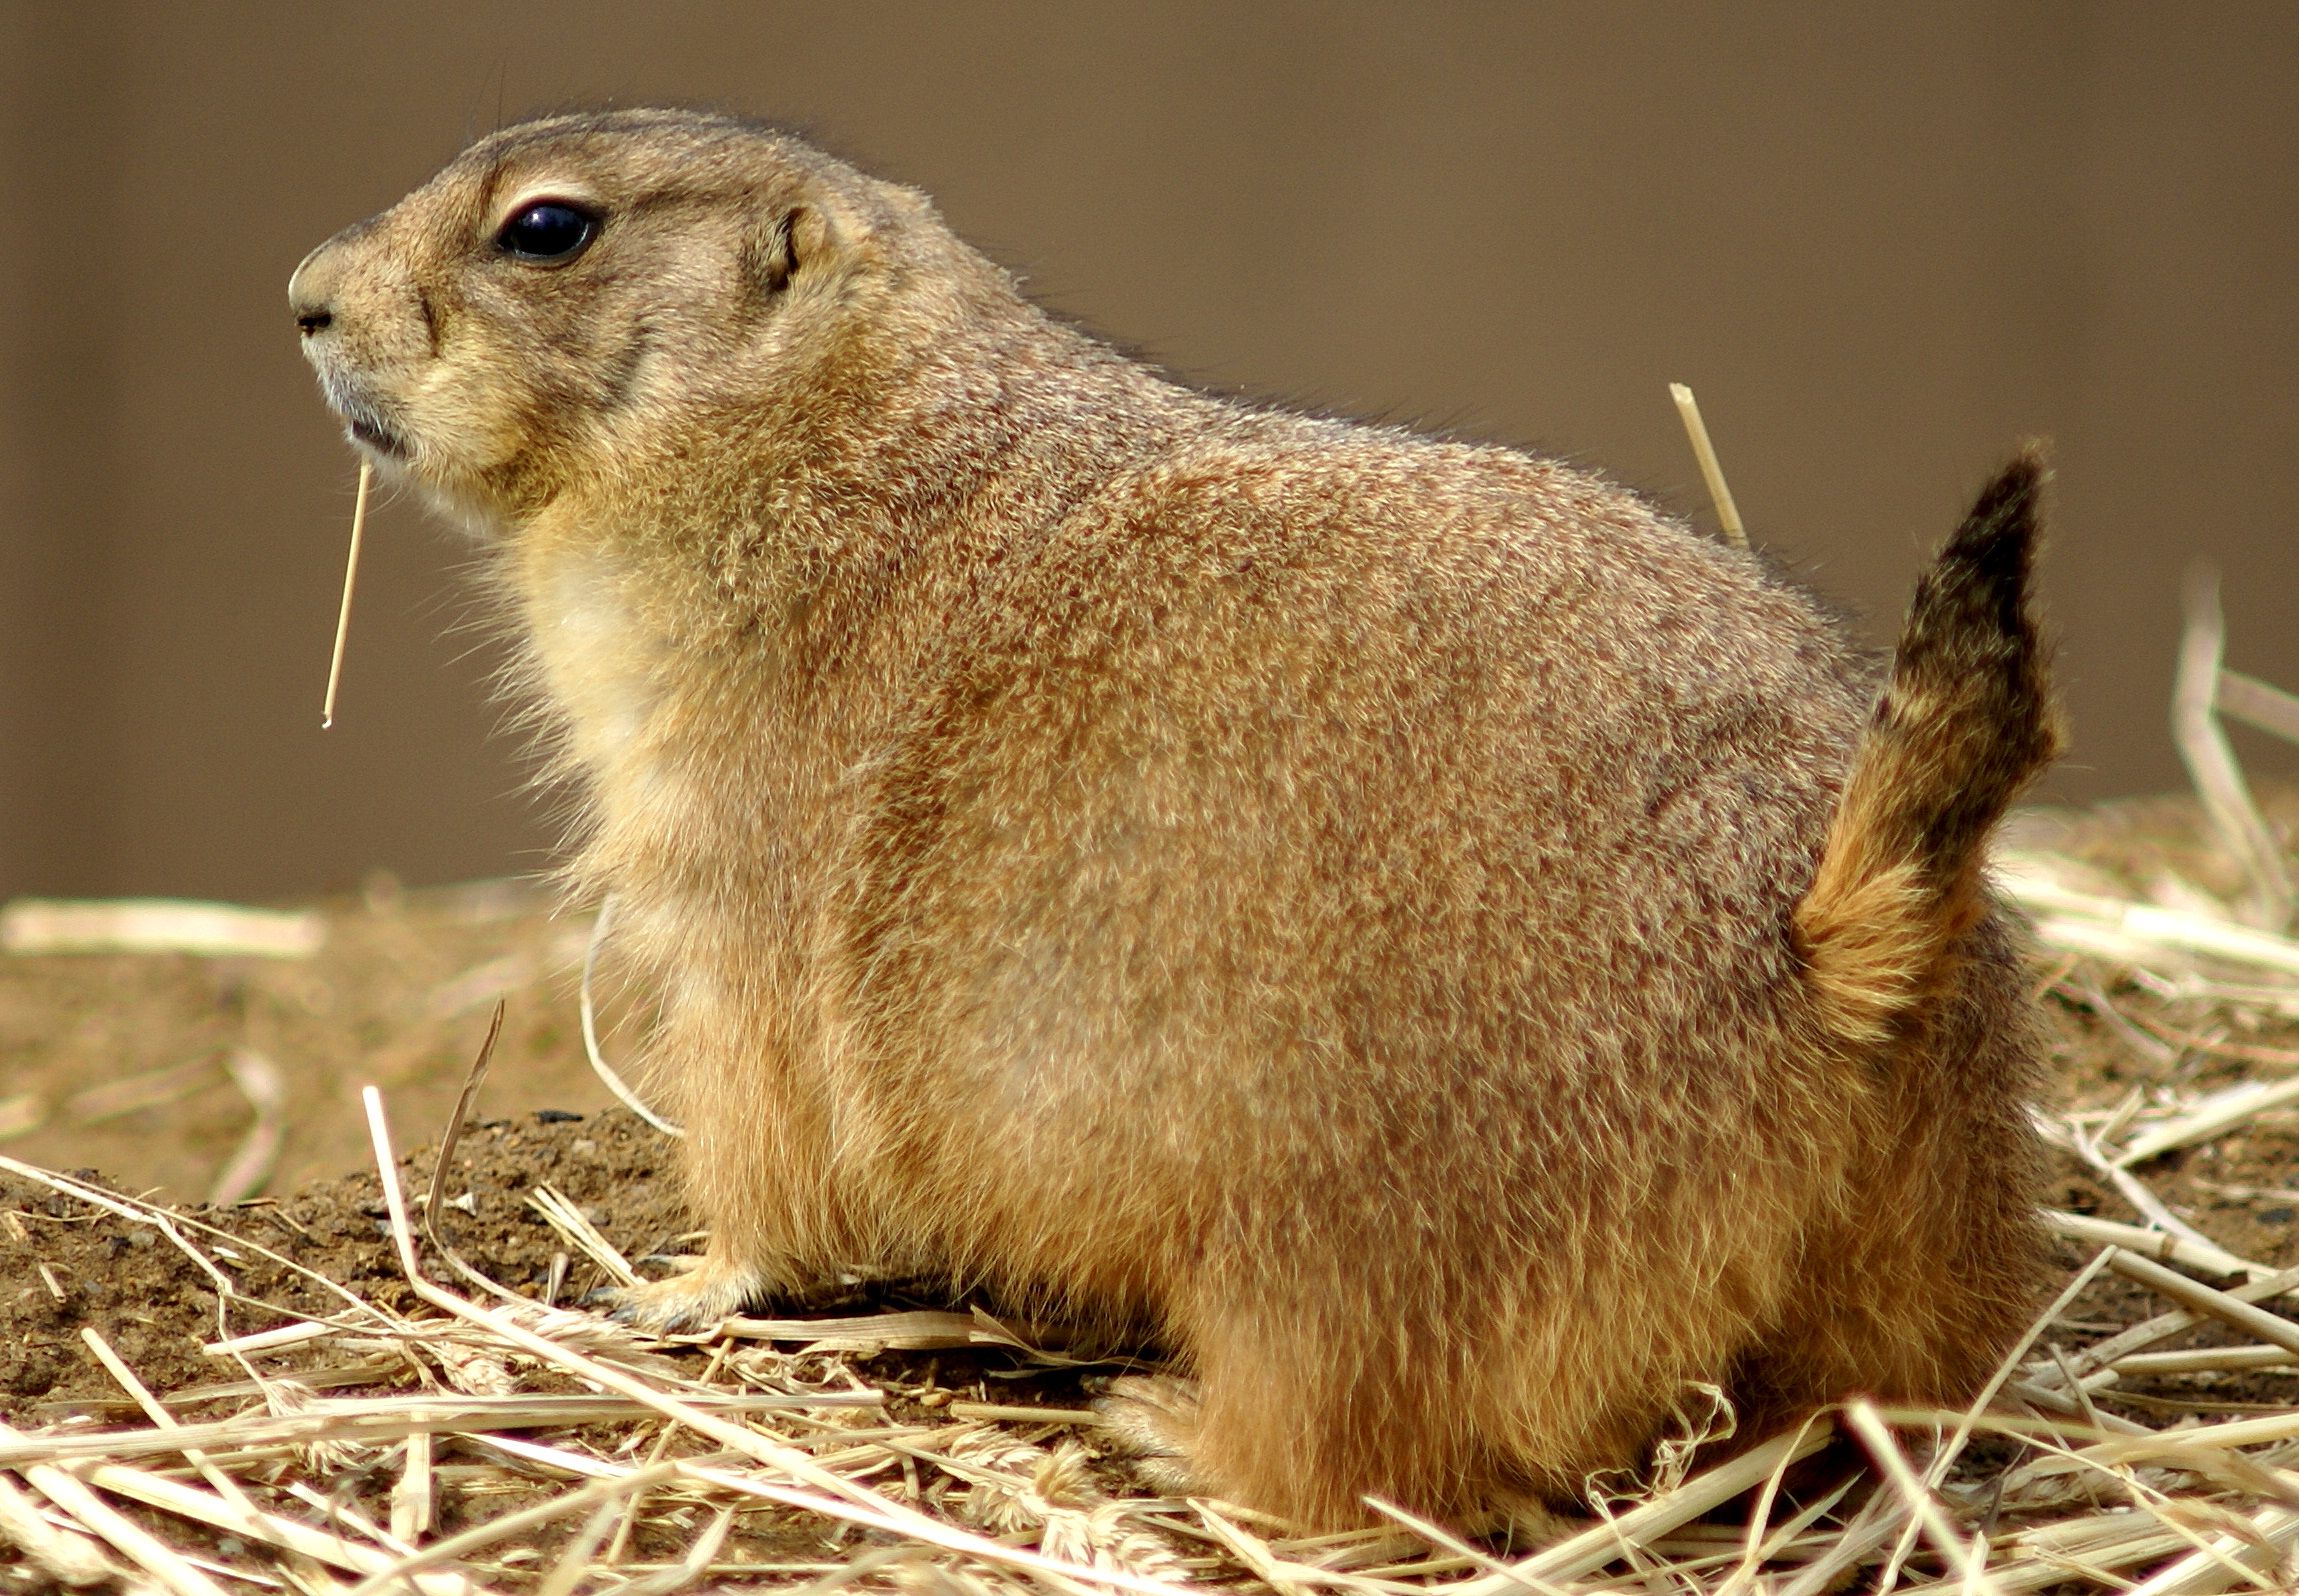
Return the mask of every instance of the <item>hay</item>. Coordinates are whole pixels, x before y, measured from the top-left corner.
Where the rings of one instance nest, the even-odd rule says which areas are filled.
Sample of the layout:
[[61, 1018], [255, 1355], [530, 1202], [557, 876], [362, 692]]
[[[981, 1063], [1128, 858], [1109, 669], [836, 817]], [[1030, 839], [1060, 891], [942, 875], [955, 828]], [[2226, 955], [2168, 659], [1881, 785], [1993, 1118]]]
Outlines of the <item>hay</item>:
[[[0, 1281], [66, 1305], [73, 1281], [43, 1258], [33, 1225], [83, 1220], [169, 1248], [216, 1302], [208, 1358], [245, 1378], [169, 1389], [139, 1372], [111, 1324], [81, 1326], [78, 1345], [124, 1400], [0, 1427], [0, 1560], [23, 1589], [222, 1592], [651, 1593], [730, 1586], [797, 1591], [1163, 1593], [1186, 1588], [1484, 1596], [1519, 1592], [2134, 1591], [2138, 1593], [2299, 1588], [2299, 1278], [2272, 1231], [2229, 1236], [2190, 1201], [2213, 1154], [2299, 1118], [2299, 945], [2270, 923], [2252, 838], [2277, 832], [2254, 803], [2238, 827], [2207, 808], [2187, 848], [2133, 847], [2112, 816], [2031, 821], [2000, 861], [2005, 889], [2037, 917], [2048, 1006], [2106, 1050], [2101, 1086], [2039, 1116], [2071, 1174], [2137, 1218], [2050, 1209], [2070, 1277], [1980, 1398], [1963, 1411], [1894, 1409], [1859, 1401], [1722, 1462], [1698, 1451], [1602, 1503], [1599, 1518], [1532, 1551], [1376, 1503], [1380, 1527], [1308, 1537], [1231, 1503], [1150, 1495], [1095, 1448], [1091, 1364], [1055, 1345], [1052, 1328], [927, 1307], [731, 1320], [712, 1337], [656, 1342], [556, 1301], [566, 1281], [627, 1281], [645, 1261], [565, 1192], [538, 1179], [523, 1198], [562, 1253], [539, 1295], [491, 1278], [454, 1248], [448, 1176], [486, 1054], [457, 1107], [422, 1201], [405, 1193], [379, 1093], [366, 1093], [390, 1274], [317, 1274], [255, 1240], [254, 1209], [186, 1213], [1, 1156], [15, 1196], [0, 1201]], [[214, 1069], [205, 1062], [88, 1090], [74, 1111], [95, 1116], [168, 1101]], [[255, 1260], [306, 1278], [317, 1303], [293, 1312], [241, 1290]], [[2267, 1171], [2228, 1199], [2299, 1203], [2299, 1183]], [[948, 1354], [1020, 1377], [943, 1385], [935, 1359]], [[241, 1058], [240, 1089], [275, 1115], [278, 1083]]]

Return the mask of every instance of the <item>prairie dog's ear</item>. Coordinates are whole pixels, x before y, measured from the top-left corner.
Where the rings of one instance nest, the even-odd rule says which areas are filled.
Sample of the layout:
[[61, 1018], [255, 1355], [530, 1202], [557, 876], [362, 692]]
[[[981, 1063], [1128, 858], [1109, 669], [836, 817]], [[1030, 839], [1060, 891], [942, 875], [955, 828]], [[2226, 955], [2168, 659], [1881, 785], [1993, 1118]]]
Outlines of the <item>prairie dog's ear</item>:
[[800, 262], [821, 260], [833, 254], [844, 242], [844, 230], [834, 220], [829, 210], [820, 204], [802, 204], [793, 208], [784, 219], [794, 258]]
[[837, 247], [837, 229], [824, 208], [811, 202], [782, 206], [759, 228], [744, 253], [745, 274], [768, 296], [781, 292], [799, 270], [824, 264]]

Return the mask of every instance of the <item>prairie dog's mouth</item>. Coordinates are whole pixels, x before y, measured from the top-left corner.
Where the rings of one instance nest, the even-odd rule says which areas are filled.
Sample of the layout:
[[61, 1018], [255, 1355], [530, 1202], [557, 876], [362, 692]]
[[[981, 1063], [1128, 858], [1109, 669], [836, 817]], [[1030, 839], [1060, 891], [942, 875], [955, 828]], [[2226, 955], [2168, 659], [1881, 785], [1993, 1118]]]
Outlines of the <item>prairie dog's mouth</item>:
[[354, 440], [378, 452], [399, 460], [407, 460], [412, 453], [411, 446], [402, 438], [383, 424], [362, 415], [345, 414], [344, 418], [347, 430]]
[[353, 441], [395, 461], [405, 462], [413, 458], [413, 445], [401, 430], [383, 415], [380, 408], [330, 373], [322, 373], [323, 394], [329, 406], [342, 420]]

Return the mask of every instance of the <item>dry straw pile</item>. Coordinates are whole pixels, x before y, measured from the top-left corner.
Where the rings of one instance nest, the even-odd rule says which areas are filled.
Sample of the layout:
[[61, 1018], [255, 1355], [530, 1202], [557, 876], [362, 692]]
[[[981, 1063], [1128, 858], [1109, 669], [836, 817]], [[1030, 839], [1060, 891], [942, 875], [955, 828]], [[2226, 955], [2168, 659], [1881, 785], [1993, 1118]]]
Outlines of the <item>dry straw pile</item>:
[[[2074, 1275], [1969, 1411], [1885, 1411], [1857, 1402], [1719, 1465], [1686, 1437], [1577, 1535], [1529, 1554], [1406, 1519], [1360, 1533], [1304, 1538], [1221, 1501], [1144, 1497], [1095, 1452], [1089, 1413], [936, 1387], [928, 1351], [954, 1348], [1020, 1368], [1061, 1361], [983, 1314], [907, 1311], [837, 1319], [737, 1322], [718, 1338], [670, 1347], [508, 1290], [464, 1263], [440, 1225], [452, 1136], [424, 1200], [410, 1206], [378, 1096], [366, 1100], [397, 1270], [387, 1295], [264, 1254], [324, 1292], [332, 1310], [289, 1316], [240, 1292], [237, 1275], [263, 1247], [199, 1214], [171, 1211], [9, 1159], [0, 1166], [65, 1210], [157, 1237], [218, 1300], [213, 1359], [245, 1380], [206, 1388], [188, 1421], [90, 1326], [80, 1336], [145, 1419], [132, 1425], [80, 1416], [0, 1432], [0, 1587], [223, 1591], [646, 1593], [691, 1588], [1162, 1593], [1192, 1587], [1496, 1596], [1509, 1592], [2194, 1591], [2299, 1589], [2299, 1404], [2278, 1381], [2299, 1373], [2298, 1272], [2246, 1258], [2212, 1238], [2150, 1183], [2164, 1168], [2299, 1106], [2299, 1056], [2259, 1040], [2299, 1021], [2299, 965], [2286, 846], [2254, 804], [2218, 726], [2222, 710], [2299, 739], [2299, 702], [2220, 668], [2216, 602], [2196, 589], [2176, 715], [2206, 822], [2179, 870], [2083, 846], [2081, 822], [2004, 852], [2003, 882], [2038, 921], [2045, 989], [2148, 1066], [2150, 1084], [2044, 1116], [2071, 1169], [2138, 1222], [2052, 1211]], [[631, 1265], [574, 1205], [542, 1190], [534, 1200], [565, 1246], [607, 1278], [631, 1279]], [[1788, 1464], [1818, 1452], [1821, 1483], [1786, 1488]], [[1092, 1384], [1073, 1370], [1059, 1376], [1074, 1403]]]

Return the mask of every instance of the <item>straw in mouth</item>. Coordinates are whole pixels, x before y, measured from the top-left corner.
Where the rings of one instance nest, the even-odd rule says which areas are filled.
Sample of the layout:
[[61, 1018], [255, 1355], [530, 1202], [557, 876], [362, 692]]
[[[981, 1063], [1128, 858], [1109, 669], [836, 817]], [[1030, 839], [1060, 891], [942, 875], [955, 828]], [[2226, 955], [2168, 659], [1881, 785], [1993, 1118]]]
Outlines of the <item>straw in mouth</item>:
[[345, 575], [323, 707], [323, 731], [332, 727], [347, 639], [357, 568], [360, 555], [373, 471], [372, 463], [362, 457]]

